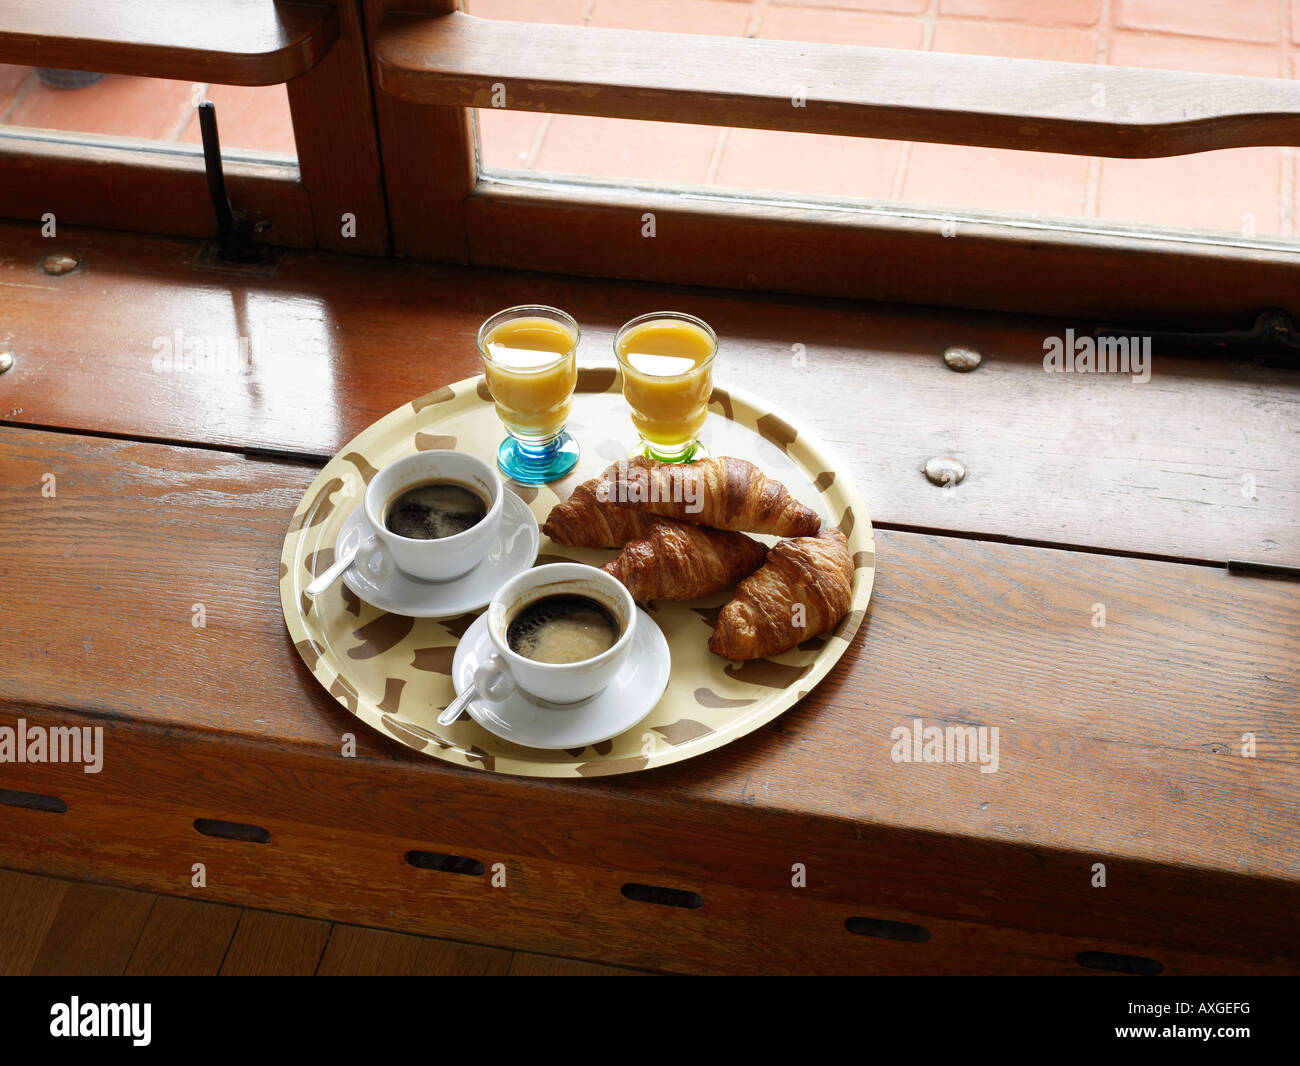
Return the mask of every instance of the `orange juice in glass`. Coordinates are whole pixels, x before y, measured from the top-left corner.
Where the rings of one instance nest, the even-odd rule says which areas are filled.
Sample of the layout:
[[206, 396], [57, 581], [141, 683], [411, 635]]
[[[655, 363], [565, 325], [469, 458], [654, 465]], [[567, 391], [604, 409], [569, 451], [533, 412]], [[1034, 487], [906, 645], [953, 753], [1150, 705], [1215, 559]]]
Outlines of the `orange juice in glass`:
[[631, 407], [632, 421], [642, 441], [631, 453], [669, 462], [685, 462], [707, 456], [707, 450], [697, 440], [707, 417], [707, 408], [712, 392], [711, 366], [717, 350], [717, 337], [704, 321], [686, 314], [674, 312], [655, 312], [630, 320], [619, 330], [613, 346], [621, 368], [624, 397]]
[[509, 435], [498, 448], [498, 463], [503, 472], [520, 483], [537, 484], [554, 481], [570, 471], [579, 459], [579, 446], [565, 431], [577, 378], [575, 353], [581, 333], [575, 321], [566, 312], [542, 305], [524, 305], [500, 311], [482, 324], [476, 341], [484, 364], [485, 378], [499, 416]]

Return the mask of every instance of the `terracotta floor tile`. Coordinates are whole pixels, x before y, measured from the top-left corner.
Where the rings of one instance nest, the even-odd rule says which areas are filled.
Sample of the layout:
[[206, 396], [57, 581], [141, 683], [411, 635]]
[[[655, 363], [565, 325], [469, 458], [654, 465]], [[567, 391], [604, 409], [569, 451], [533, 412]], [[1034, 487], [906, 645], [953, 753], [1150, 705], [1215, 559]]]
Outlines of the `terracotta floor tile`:
[[1241, 42], [1173, 36], [1119, 30], [1112, 35], [1109, 56], [1109, 65], [1188, 71], [1192, 72], [1267, 77], [1280, 77], [1281, 62], [1278, 50], [1274, 46]]
[[[265, 152], [297, 154], [286, 87], [282, 85], [254, 87], [210, 85], [206, 95], [216, 106], [219, 131], [223, 150], [236, 148]], [[178, 139], [185, 142], [198, 143], [202, 140], [196, 110]]]
[[746, 32], [751, 13], [751, 5], [733, 0], [595, 0], [586, 25], [598, 27], [716, 35], [739, 36]]
[[0, 64], [0, 123], [4, 123], [6, 112], [14, 101], [22, 86], [29, 76], [35, 81], [34, 69], [29, 67]]
[[718, 132], [716, 128], [684, 124], [612, 119], [569, 115], [554, 115], [535, 165], [536, 170], [583, 174], [604, 177], [700, 184], [704, 182]]
[[815, 7], [845, 9], [870, 12], [913, 14], [923, 13], [929, 6], [930, 0], [774, 0], [772, 11], [784, 6]]
[[191, 109], [192, 83], [115, 75], [109, 75], [95, 85], [78, 89], [53, 89], [38, 83], [31, 83], [6, 120], [11, 125], [169, 141], [173, 141]]
[[592, 0], [490, 0], [465, 0], [463, 6], [469, 15], [502, 20], [572, 25], [582, 23]]
[[714, 183], [718, 186], [806, 194], [889, 200], [902, 144], [894, 141], [772, 131], [734, 129], [729, 131]]
[[[1252, 213], [1257, 234], [1281, 233], [1280, 213], [1277, 206], [1280, 158], [1275, 150], [1264, 148], [1154, 160], [1102, 160], [1098, 204], [1099, 215], [1107, 219], [1241, 231], [1246, 213]], [[1111, 65], [1183, 70], [1216, 74], [1275, 77], [1282, 75], [1282, 61], [1275, 46], [1243, 42], [1143, 33], [1121, 30], [1113, 33], [1109, 58]]]
[[1088, 158], [963, 146], [917, 143], [912, 147], [900, 199], [905, 202], [934, 206], [972, 208], [1022, 213], [1078, 216], [1083, 212], [1086, 202]]
[[524, 169], [538, 133], [547, 116], [539, 113], [480, 108], [476, 110], [480, 148], [481, 165], [488, 169], [501, 168]]
[[763, 16], [757, 37], [770, 39], [920, 50], [924, 43], [924, 28], [920, 20], [852, 11], [780, 7], [770, 7]]
[[1079, 63], [1092, 63], [1097, 61], [1097, 32], [1083, 29], [1020, 25], [942, 18], [936, 23], [932, 51], [966, 54]]
[[1281, 164], [1279, 148], [1247, 148], [1202, 153], [1190, 156], [1147, 160], [1102, 159], [1098, 209], [1101, 218], [1144, 222], [1150, 224], [1243, 232], [1249, 215], [1253, 217], [1254, 233], [1277, 234], [1281, 228], [1279, 201]]
[[1158, 31], [1247, 41], [1276, 42], [1282, 38], [1282, 9], [1277, 0], [1228, 0], [1212, 3], [1201, 0], [1116, 0], [1115, 25], [1122, 28]]
[[[999, 20], [1013, 20], [1036, 25], [1061, 26], [1091, 26], [1097, 23], [1101, 12], [1102, 0], [940, 0], [939, 9], [940, 14]], [[1188, 0], [1190, 4], [1201, 0]]]
[[[889, 198], [902, 146], [902, 142], [773, 131], [730, 129], [714, 180], [717, 186], [823, 196], [836, 196], [883, 200]], [[771, 6], [766, 12], [759, 27], [759, 38], [911, 49], [921, 49], [924, 29], [919, 21], [856, 11]]]
[[[1300, 229], [1300, 181], [1293, 180], [1293, 202], [1291, 206], [1290, 233], [1293, 240]], [[1300, 165], [1300, 153], [1293, 147], [1278, 149], [1280, 156], [1285, 157], [1289, 156], [1292, 175]]]

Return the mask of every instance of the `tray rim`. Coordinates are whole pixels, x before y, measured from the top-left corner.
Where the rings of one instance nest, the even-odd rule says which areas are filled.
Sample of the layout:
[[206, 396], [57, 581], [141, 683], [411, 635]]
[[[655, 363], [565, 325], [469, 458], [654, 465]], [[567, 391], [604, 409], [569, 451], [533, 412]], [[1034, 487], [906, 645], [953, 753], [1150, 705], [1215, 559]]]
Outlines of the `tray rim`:
[[[303, 537], [299, 536], [291, 553], [290, 542], [303, 532], [305, 513], [320, 500], [333, 465], [358, 451], [358, 441], [406, 418], [418, 418], [427, 407], [458, 399], [470, 404], [482, 394], [483, 374], [463, 378], [406, 402], [359, 431], [327, 461], [295, 507], [281, 548], [279, 589], [283, 619], [294, 648], [317, 682], [349, 714], [390, 739], [417, 752], [453, 766], [515, 776], [561, 779], [613, 776], [667, 766], [729, 745], [778, 717], [813, 690], [851, 647], [865, 618], [875, 578], [875, 537], [867, 505], [854, 483], [843, 479], [838, 487], [853, 515], [852, 535], [865, 536], [864, 550], [871, 552], [871, 563], [855, 566], [849, 614], [825, 639], [836, 644], [832, 652], [819, 655], [795, 681], [761, 700], [723, 727], [681, 744], [657, 745], [655, 754], [638, 758], [592, 755], [581, 765], [590, 768], [586, 773], [569, 763], [521, 760], [510, 754], [492, 756], [473, 745], [459, 745], [425, 730], [416, 733], [410, 721], [398, 721], [400, 728], [424, 743], [421, 747], [390, 729], [383, 712], [362, 697], [333, 659], [333, 672], [324, 669], [333, 650], [315, 643], [301, 610], [301, 585], [284, 579], [296, 575]], [[842, 466], [831, 449], [799, 421], [771, 412], [795, 435], [791, 438], [824, 462], [824, 469], [837, 475]], [[744, 388], [715, 385], [709, 406], [720, 405], [722, 418], [736, 423], [731, 400], [759, 413], [772, 406]], [[579, 367], [578, 391], [593, 394], [616, 392], [622, 380], [617, 368], [599, 366]], [[603, 376], [612, 372], [613, 381], [603, 389], [582, 389], [583, 371]], [[752, 430], [778, 447], [785, 448], [757, 428]], [[790, 457], [807, 477], [806, 465]], [[290, 616], [302, 631], [301, 639], [294, 631]]]

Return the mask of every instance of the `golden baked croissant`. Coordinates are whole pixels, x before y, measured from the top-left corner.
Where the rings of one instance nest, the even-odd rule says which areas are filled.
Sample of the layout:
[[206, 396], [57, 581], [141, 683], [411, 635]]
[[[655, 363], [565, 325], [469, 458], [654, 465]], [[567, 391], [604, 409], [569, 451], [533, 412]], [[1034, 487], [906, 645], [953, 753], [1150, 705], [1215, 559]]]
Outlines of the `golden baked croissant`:
[[843, 534], [831, 528], [816, 536], [785, 540], [768, 551], [766, 565], [740, 583], [736, 595], [722, 610], [709, 643], [710, 650], [733, 661], [765, 657], [783, 652], [804, 640], [828, 632], [849, 612], [854, 565]]
[[819, 515], [795, 499], [781, 483], [769, 478], [754, 463], [731, 457], [718, 457], [681, 464], [661, 463], [642, 457], [616, 462], [604, 471], [593, 490], [597, 500], [714, 528], [793, 537], [817, 534], [821, 524]]
[[656, 599], [685, 600], [707, 595], [750, 575], [762, 565], [767, 554], [767, 546], [740, 533], [690, 525], [661, 517], [650, 517], [651, 526], [646, 537], [629, 542], [618, 557], [602, 568], [626, 586], [636, 601]]
[[597, 486], [601, 483], [601, 476], [576, 486], [568, 500], [552, 508], [542, 530], [554, 543], [578, 547], [595, 548], [618, 548], [630, 541], [645, 537], [656, 518], [651, 514], [599, 501], [596, 495]]

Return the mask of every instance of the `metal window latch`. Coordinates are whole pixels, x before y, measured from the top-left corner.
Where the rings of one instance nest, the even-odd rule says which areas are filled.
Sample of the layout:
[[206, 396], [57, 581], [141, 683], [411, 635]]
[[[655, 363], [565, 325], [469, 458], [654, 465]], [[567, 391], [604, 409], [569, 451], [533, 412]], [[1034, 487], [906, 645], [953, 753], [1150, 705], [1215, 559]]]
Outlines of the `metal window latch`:
[[1300, 336], [1288, 312], [1278, 308], [1269, 308], [1259, 313], [1252, 328], [1245, 330], [1168, 332], [1105, 326], [1100, 326], [1093, 332], [1096, 338], [1149, 337], [1153, 345], [1171, 354], [1195, 354], [1209, 350], [1254, 357], [1261, 365], [1294, 368], [1300, 368]]
[[270, 230], [270, 220], [234, 209], [228, 197], [221, 157], [215, 107], [211, 101], [204, 101], [198, 108], [207, 183], [217, 225], [215, 249], [208, 247], [200, 252], [199, 265], [226, 267], [235, 264], [267, 264], [272, 254], [270, 249], [256, 240], [255, 235]]

